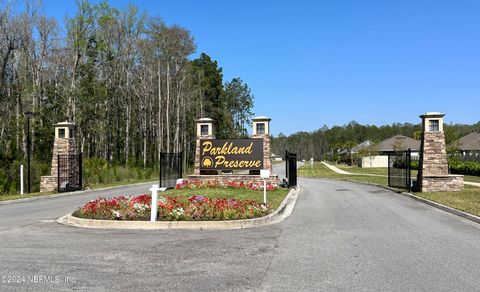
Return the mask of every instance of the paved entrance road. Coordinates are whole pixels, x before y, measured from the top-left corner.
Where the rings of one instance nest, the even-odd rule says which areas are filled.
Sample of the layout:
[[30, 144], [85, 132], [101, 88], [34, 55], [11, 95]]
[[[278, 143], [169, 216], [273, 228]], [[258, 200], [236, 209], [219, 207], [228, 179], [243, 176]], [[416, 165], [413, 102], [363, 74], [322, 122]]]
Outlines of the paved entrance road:
[[[0, 206], [0, 290], [31, 290], [40, 291], [63, 290], [129, 291], [140, 290], [184, 290], [215, 291], [235, 290], [306, 291], [338, 290], [425, 291], [478, 291], [480, 284], [480, 229], [478, 225], [396, 194], [375, 187], [352, 183], [315, 179], [299, 179], [304, 191], [300, 196], [293, 214], [280, 224], [245, 230], [215, 231], [187, 231], [183, 230], [159, 231], [92, 230], [68, 227], [47, 221], [70, 211], [85, 198], [69, 197]], [[9, 276], [25, 277], [27, 283], [33, 276], [58, 276], [59, 282], [63, 282], [67, 276], [70, 283], [38, 283], [28, 283], [14, 284], [2, 283]], [[117, 193], [143, 192], [135, 187]]]

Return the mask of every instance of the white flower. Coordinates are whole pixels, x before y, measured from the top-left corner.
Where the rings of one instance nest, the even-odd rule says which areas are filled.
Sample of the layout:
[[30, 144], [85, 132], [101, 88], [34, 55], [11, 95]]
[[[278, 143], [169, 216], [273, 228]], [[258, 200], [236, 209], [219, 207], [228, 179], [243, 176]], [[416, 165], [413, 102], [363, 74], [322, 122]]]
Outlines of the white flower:
[[182, 208], [176, 208], [172, 210], [172, 215], [176, 217], [179, 217], [183, 215], [184, 213], [184, 209]]
[[147, 210], [148, 206], [145, 204], [135, 203], [133, 207], [137, 212], [139, 211], [143, 211]]

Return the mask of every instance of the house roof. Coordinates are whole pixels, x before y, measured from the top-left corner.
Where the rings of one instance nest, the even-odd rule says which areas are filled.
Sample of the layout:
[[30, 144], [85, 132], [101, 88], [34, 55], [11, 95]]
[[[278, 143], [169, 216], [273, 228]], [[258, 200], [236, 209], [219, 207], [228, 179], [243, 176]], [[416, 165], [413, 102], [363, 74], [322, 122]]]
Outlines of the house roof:
[[390, 152], [398, 150], [407, 150], [409, 149], [418, 151], [420, 148], [420, 141], [401, 135], [396, 135], [396, 136], [389, 138], [378, 143], [371, 147], [371, 151], [386, 152]]
[[356, 153], [364, 149], [373, 145], [374, 143], [369, 140], [367, 140], [363, 142], [352, 148], [351, 151], [352, 153]]
[[472, 132], [463, 137], [458, 140], [458, 145], [460, 150], [472, 151], [476, 150], [480, 150], [480, 132]]
[[342, 155], [352, 153], [357, 153], [363, 149], [364, 149], [373, 145], [373, 142], [369, 141], [371, 140], [367, 140], [363, 142], [350, 149], [344, 149], [339, 152], [338, 151], [338, 155]]

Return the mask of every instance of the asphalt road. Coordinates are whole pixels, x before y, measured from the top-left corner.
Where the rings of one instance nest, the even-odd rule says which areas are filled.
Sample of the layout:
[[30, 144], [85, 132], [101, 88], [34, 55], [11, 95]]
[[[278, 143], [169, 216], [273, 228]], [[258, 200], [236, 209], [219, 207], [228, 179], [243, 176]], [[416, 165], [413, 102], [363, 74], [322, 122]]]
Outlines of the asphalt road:
[[[376, 187], [353, 183], [315, 179], [299, 179], [304, 189], [291, 216], [281, 223], [264, 227], [243, 230], [215, 231], [196, 231], [178, 230], [154, 231], [90, 230], [59, 225], [51, 220], [70, 211], [96, 195], [88, 194], [5, 205], [0, 205], [0, 291], [53, 291], [57, 290], [124, 291], [150, 290], [207, 291], [251, 290], [258, 291], [353, 291], [478, 291], [480, 286], [480, 229], [478, 225], [413, 200]], [[145, 192], [145, 185], [108, 191], [112, 195]], [[7, 283], [11, 279], [21, 283]], [[44, 283], [50, 279], [55, 283]]]

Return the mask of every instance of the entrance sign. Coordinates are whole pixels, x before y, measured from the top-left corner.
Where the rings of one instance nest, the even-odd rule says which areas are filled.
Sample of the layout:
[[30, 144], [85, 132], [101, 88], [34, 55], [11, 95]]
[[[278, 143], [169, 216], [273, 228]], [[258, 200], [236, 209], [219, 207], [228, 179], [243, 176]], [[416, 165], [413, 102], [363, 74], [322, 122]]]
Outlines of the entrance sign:
[[263, 168], [263, 139], [204, 139], [200, 141], [200, 170], [238, 170], [242, 169], [259, 170]]

